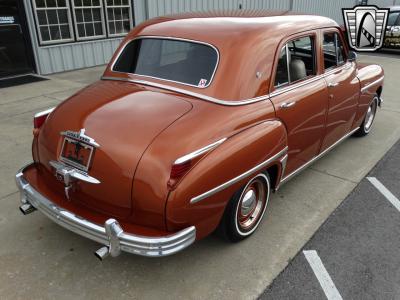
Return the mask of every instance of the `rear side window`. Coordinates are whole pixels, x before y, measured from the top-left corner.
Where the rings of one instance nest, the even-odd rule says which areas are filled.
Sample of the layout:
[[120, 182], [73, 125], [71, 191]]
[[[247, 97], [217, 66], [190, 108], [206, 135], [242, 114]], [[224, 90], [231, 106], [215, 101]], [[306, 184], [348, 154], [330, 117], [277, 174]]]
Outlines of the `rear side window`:
[[218, 63], [218, 54], [217, 50], [210, 46], [205, 44], [187, 41], [179, 40], [156, 38], [142, 38], [131, 41], [123, 50], [113, 67], [113, 71], [141, 75], [185, 84], [202, 88], [206, 87], [210, 84]]
[[334, 67], [341, 65], [345, 62], [345, 53], [343, 44], [341, 39], [338, 33], [334, 32], [324, 34], [323, 46], [324, 62], [324, 66], [325, 70]]
[[281, 50], [279, 55], [277, 69], [275, 79], [275, 87], [277, 87], [304, 79], [308, 77], [316, 74], [315, 44], [313, 36], [306, 36], [288, 42]]
[[289, 83], [289, 77], [288, 70], [286, 46], [284, 46], [281, 50], [279, 57], [278, 62], [277, 70], [275, 80], [275, 87], [278, 87]]

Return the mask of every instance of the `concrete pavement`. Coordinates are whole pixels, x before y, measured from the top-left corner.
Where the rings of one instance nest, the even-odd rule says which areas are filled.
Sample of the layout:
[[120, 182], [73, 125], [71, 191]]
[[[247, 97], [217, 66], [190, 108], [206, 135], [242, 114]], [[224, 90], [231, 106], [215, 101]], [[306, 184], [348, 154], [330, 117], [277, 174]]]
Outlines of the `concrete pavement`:
[[361, 56], [359, 61], [378, 62], [385, 68], [384, 108], [379, 111], [373, 131], [367, 138], [350, 138], [318, 162], [282, 187], [280, 191], [272, 197], [265, 219], [255, 235], [238, 244], [228, 244], [213, 236], [194, 244], [189, 249], [174, 256], [158, 259], [149, 259], [124, 254], [117, 258], [99, 262], [91, 253], [100, 246], [55, 225], [39, 212], [23, 217], [18, 210], [19, 201], [13, 177], [17, 169], [31, 159], [30, 148], [32, 129], [32, 116], [35, 112], [57, 104], [80, 88], [99, 77], [103, 67], [71, 72], [50, 76], [51, 80], [0, 90], [0, 161], [1, 167], [0, 184], [0, 294], [5, 298], [100, 298], [195, 299], [200, 298], [221, 299], [256, 298], [265, 288], [284, 268], [332, 212], [400, 137], [400, 104], [397, 100], [400, 57]]
[[[303, 248], [284, 271], [276, 278], [272, 284], [259, 299], [325, 299], [325, 294], [317, 278], [323, 276], [319, 270], [314, 273], [302, 251], [316, 251], [329, 275], [339, 294], [345, 299], [400, 299], [399, 281], [400, 251], [400, 212], [366, 177], [360, 183]], [[368, 178], [375, 178], [389, 190], [394, 197], [400, 198], [400, 168], [400, 141], [394, 146], [368, 175]], [[399, 199], [393, 203], [399, 203]]]

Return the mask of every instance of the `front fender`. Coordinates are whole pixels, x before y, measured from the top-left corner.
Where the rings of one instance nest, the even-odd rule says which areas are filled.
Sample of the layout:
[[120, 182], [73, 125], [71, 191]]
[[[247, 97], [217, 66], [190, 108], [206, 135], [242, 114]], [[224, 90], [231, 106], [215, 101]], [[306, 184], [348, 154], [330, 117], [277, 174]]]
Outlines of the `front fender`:
[[[190, 224], [196, 226], [198, 240], [215, 230], [222, 216], [226, 205], [234, 193], [248, 181], [251, 177], [273, 165], [277, 165], [279, 175], [281, 166], [280, 159], [286, 154], [287, 138], [286, 129], [280, 120], [268, 120], [245, 130], [229, 138], [222, 144], [200, 160], [184, 178], [176, 189], [169, 194], [166, 209], [166, 221], [168, 230], [174, 231]], [[206, 197], [197, 197], [206, 193]]]
[[384, 81], [384, 71], [381, 66], [373, 64], [369, 65], [365, 64], [358, 64], [357, 76], [360, 82], [360, 94], [356, 116], [353, 124], [353, 128], [358, 127], [362, 123], [367, 110], [370, 105], [373, 98], [375, 94], [379, 92], [379, 96], [381, 101], [381, 94]]

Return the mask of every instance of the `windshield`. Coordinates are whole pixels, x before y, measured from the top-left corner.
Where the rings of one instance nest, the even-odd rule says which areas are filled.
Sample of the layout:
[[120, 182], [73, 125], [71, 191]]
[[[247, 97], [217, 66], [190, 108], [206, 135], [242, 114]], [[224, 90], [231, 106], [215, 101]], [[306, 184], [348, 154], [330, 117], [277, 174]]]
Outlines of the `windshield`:
[[125, 47], [113, 67], [113, 71], [136, 74], [176, 82], [201, 88], [205, 88], [210, 84], [217, 66], [218, 60], [218, 53], [216, 49], [211, 46], [205, 44], [183, 40], [179, 40], [158, 38], [140, 38], [132, 41]]

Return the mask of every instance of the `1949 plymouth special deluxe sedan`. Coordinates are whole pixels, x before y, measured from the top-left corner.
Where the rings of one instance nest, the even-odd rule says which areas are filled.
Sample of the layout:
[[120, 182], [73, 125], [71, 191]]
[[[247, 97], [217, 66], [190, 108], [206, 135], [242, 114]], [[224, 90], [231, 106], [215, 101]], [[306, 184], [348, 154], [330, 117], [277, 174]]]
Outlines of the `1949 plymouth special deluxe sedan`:
[[381, 66], [357, 63], [355, 53], [349, 51], [339, 26], [332, 20], [324, 17], [300, 15], [286, 12], [237, 12], [191, 13], [157, 18], [145, 22], [134, 28], [120, 45], [100, 80], [83, 89], [53, 109], [36, 114], [34, 118], [33, 162], [19, 171], [15, 177], [21, 196], [21, 212], [27, 214], [37, 209], [61, 226], [104, 245], [94, 253], [100, 258], [119, 255], [121, 251], [152, 257], [169, 255], [179, 251], [216, 230], [231, 241], [239, 241], [252, 234], [263, 219], [271, 192], [353, 133], [361, 137], [369, 133], [381, 98], [384, 75]]

